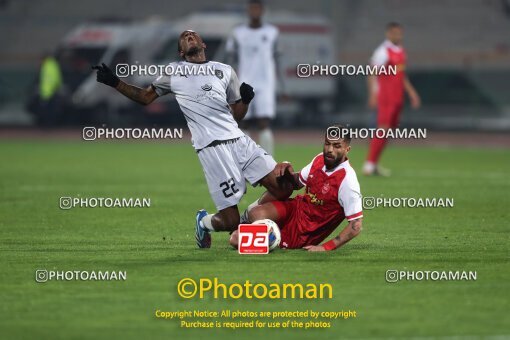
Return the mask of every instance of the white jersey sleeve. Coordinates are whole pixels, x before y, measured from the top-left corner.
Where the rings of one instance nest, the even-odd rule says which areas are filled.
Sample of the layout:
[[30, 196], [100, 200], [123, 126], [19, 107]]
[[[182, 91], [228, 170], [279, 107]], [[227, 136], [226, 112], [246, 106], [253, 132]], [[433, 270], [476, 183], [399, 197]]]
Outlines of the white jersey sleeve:
[[226, 97], [228, 104], [233, 104], [240, 100], [241, 99], [240, 92], [240, 86], [238, 77], [236, 73], [232, 67], [231, 70], [231, 74], [229, 82], [226, 91], [227, 97]]
[[157, 94], [158, 96], [162, 96], [166, 94], [171, 93], [171, 79], [170, 75], [160, 75], [152, 84], [152, 86]]
[[197, 150], [201, 150], [215, 141], [227, 140], [240, 137], [245, 135], [239, 128], [232, 114], [229, 104], [234, 102], [240, 98], [239, 89], [239, 81], [231, 66], [213, 61], [208, 61], [201, 63], [193, 63], [184, 60], [173, 63], [175, 70], [183, 70], [190, 74], [175, 73], [161, 76], [154, 81], [152, 85], [158, 95], [163, 95], [170, 92], [174, 95], [177, 102], [186, 119], [188, 127], [191, 133], [193, 147]]
[[339, 204], [343, 207], [345, 218], [349, 221], [361, 218], [363, 217], [362, 208], [362, 197], [358, 180], [356, 174], [352, 168], [348, 167], [346, 170], [346, 174], [339, 188], [338, 196]]
[[314, 162], [316, 159], [318, 157], [322, 155], [322, 153], [320, 153], [307, 165], [300, 171], [299, 175], [299, 179], [302, 184], [306, 186], [308, 178], [309, 175]]
[[386, 65], [389, 59], [387, 48], [384, 44], [381, 44], [374, 52], [372, 56], [370, 61], [371, 65], [376, 66], [381, 66]]

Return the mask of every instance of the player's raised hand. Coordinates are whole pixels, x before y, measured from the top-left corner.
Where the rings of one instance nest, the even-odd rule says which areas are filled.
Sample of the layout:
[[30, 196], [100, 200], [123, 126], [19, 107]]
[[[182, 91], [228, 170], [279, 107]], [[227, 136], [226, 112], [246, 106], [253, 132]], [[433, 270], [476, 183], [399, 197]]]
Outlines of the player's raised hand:
[[302, 248], [304, 249], [311, 252], [323, 252], [327, 250], [321, 245], [316, 246], [314, 245], [309, 245]]
[[294, 170], [290, 162], [281, 162], [283, 163], [278, 163], [273, 171], [276, 177], [281, 177], [287, 175], [292, 175], [294, 171]]
[[113, 72], [108, 66], [103, 63], [101, 65], [97, 65], [92, 67], [93, 70], [97, 70], [97, 76], [96, 80], [99, 82], [104, 84], [115, 88], [118, 84], [120, 80]]
[[244, 104], [248, 105], [254, 97], [255, 95], [254, 91], [252, 86], [243, 82], [240, 87], [240, 90], [241, 100]]

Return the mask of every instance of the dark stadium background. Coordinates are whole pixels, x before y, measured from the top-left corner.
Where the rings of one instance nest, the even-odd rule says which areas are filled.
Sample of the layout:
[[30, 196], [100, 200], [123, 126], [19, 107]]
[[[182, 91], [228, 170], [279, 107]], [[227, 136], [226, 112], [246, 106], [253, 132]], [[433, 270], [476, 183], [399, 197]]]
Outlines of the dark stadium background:
[[[510, 108], [510, 2], [506, 0], [315, 0], [266, 0], [268, 14], [276, 12], [328, 24], [326, 32], [332, 39], [330, 61], [337, 64], [366, 64], [375, 48], [384, 40], [384, 25], [393, 20], [403, 24], [408, 58], [407, 73], [423, 99], [421, 109], [414, 111], [405, 104], [401, 127], [427, 128], [426, 140], [392, 140], [381, 161], [394, 172], [390, 178], [363, 177], [360, 170], [367, 152], [366, 140], [353, 140], [350, 161], [357, 173], [364, 197], [453, 197], [454, 209], [365, 209], [362, 234], [335, 252], [311, 254], [304, 251], [276, 251], [261, 257], [243, 257], [229, 247], [227, 233], [214, 233], [212, 249], [197, 251], [194, 239], [194, 220], [197, 209], [215, 209], [183, 118], [172, 99], [161, 98], [147, 107], [133, 105], [123, 110], [102, 103], [87, 111], [64, 105], [72, 99], [69, 91], [63, 93], [58, 119], [42, 125], [34, 114], [36, 82], [42, 55], [58, 53], [67, 34], [83, 23], [158, 23], [172, 30], [173, 24], [196, 13], [244, 13], [245, 1], [203, 0], [183, 1], [155, 0], [66, 1], [62, 0], [0, 0], [0, 339], [134, 338], [241, 339], [268, 336], [278, 339], [400, 338], [404, 339], [510, 339], [509, 274]], [[280, 102], [275, 127], [276, 161], [291, 161], [298, 171], [321, 151], [324, 131], [333, 122], [359, 127], [374, 127], [375, 114], [367, 108], [366, 77], [333, 77], [331, 93], [320, 99], [308, 97], [305, 82], [294, 81], [294, 90], [302, 94]], [[187, 309], [290, 310], [358, 310], [360, 318], [333, 322], [331, 329], [293, 330], [244, 329], [230, 330], [181, 329], [176, 320], [156, 320], [155, 309], [174, 311]], [[333, 300], [310, 301], [306, 300], [263, 301], [180, 298], [175, 291], [178, 280], [184, 278], [218, 277], [223, 282], [330, 282], [336, 291]], [[184, 140], [102, 140], [88, 143], [81, 138], [84, 127], [184, 127]], [[147, 209], [58, 209], [59, 197], [150, 197], [154, 205]], [[384, 274], [386, 270], [477, 270], [478, 281], [385, 283]], [[34, 282], [34, 271], [39, 270], [127, 270], [126, 282]], [[77, 73], [69, 72], [68, 91], [92, 73], [86, 61]], [[239, 205], [242, 211], [262, 193], [261, 188], [250, 188]], [[112, 102], [123, 98], [102, 84], [99, 92]], [[100, 54], [78, 52], [77, 56], [97, 63]], [[175, 49], [171, 43], [160, 58], [172, 60]], [[297, 43], [303, 52], [316, 41], [303, 39]], [[211, 41], [209, 48], [222, 48]]]
[[[285, 11], [301, 15], [319, 15], [329, 20], [334, 40], [334, 62], [344, 64], [365, 64], [376, 46], [383, 40], [385, 24], [390, 21], [400, 21], [405, 27], [404, 43], [408, 53], [408, 74], [422, 96], [423, 108], [417, 112], [403, 114], [403, 124], [445, 130], [467, 130], [506, 131], [510, 128], [509, 111], [508, 81], [510, 69], [510, 18], [507, 1], [497, 0], [437, 1], [426, 3], [417, 0], [405, 1], [394, 0], [380, 1], [291, 1], [278, 0], [267, 2], [268, 11]], [[27, 113], [28, 96], [32, 95], [41, 56], [56, 51], [66, 33], [82, 23], [94, 21], [141, 21], [156, 17], [170, 24], [195, 12], [230, 11], [244, 12], [244, 2], [220, 1], [211, 2], [199, 0], [190, 2], [160, 1], [98, 1], [78, 2], [56, 1], [13, 1], [5, 0], [0, 3], [0, 24], [2, 29], [0, 59], [0, 126], [33, 126], [34, 117]], [[333, 106], [326, 110], [331, 116], [315, 119], [315, 106], [279, 117], [277, 124], [284, 127], [323, 126], [333, 121], [342, 121], [357, 125], [370, 125], [374, 121], [366, 107], [366, 90], [364, 77], [336, 77], [335, 82], [336, 92], [332, 97]], [[169, 123], [184, 122], [178, 113]]]

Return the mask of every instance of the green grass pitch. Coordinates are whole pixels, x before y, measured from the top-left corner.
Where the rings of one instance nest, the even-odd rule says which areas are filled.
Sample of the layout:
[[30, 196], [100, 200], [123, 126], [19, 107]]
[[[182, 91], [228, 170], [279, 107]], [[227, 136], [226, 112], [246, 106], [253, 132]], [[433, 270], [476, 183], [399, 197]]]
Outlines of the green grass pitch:
[[[509, 242], [510, 153], [503, 149], [392, 147], [384, 154], [384, 163], [395, 171], [392, 178], [365, 178], [358, 175], [364, 196], [454, 197], [455, 207], [442, 209], [380, 208], [365, 212], [364, 229], [359, 237], [338, 251], [326, 253], [278, 250], [267, 256], [241, 256], [227, 245], [228, 234], [213, 234], [213, 249], [200, 251], [194, 247], [194, 216], [199, 208], [214, 210], [197, 156], [188, 144], [46, 141], [4, 141], [0, 145], [0, 251], [0, 330], [3, 339], [140, 338], [156, 339], [201, 338], [236, 339], [268, 337], [297, 339], [382, 338], [491, 337], [510, 338], [509, 293], [510, 289]], [[153, 314], [157, 310], [232, 310], [273, 311], [314, 309], [320, 311], [357, 310], [357, 318], [332, 321], [330, 329], [254, 329], [228, 330], [180, 329], [178, 321], [157, 319]], [[176, 292], [177, 281], [183, 278], [218, 278], [225, 283], [245, 282], [312, 283], [329, 282], [335, 287], [333, 299], [315, 300], [181, 299]], [[65, 211], [58, 208], [58, 197], [79, 195], [86, 197], [151, 197], [152, 207], [145, 209], [80, 208]], [[86, 281], [35, 283], [35, 269], [62, 270], [126, 270], [127, 281], [109, 282]], [[477, 281], [410, 281], [391, 284], [384, 281], [387, 269], [414, 270], [477, 270]], [[292, 161], [297, 169], [307, 164], [322, 148], [319, 140], [316, 146], [278, 145], [276, 159]], [[356, 170], [360, 168], [367, 149], [355, 144], [349, 157]], [[239, 206], [243, 209], [263, 191], [250, 188]]]

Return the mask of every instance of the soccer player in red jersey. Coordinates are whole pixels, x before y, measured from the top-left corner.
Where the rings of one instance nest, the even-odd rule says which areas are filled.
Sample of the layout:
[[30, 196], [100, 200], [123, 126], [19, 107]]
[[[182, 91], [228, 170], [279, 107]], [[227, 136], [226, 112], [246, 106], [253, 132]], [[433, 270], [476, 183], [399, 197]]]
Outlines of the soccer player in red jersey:
[[[278, 163], [274, 171], [277, 177], [283, 177], [293, 183], [295, 189], [305, 188], [305, 193], [287, 201], [273, 201], [252, 207], [248, 212], [249, 222], [267, 218], [276, 222], [281, 230], [281, 240], [280, 247], [292, 249], [303, 248], [309, 251], [327, 251], [336, 249], [344, 245], [360, 233], [362, 226], [362, 200], [359, 184], [354, 170], [349, 163], [347, 156], [350, 149], [350, 137], [346, 136], [342, 139], [334, 138], [326, 134], [322, 153], [318, 155], [305, 167], [298, 173], [294, 172], [292, 165], [288, 162]], [[342, 230], [338, 236], [325, 243], [321, 244], [341, 223], [345, 218], [349, 224]], [[231, 235], [230, 244], [237, 248], [238, 239], [237, 230]]]
[[[373, 76], [368, 76], [368, 84], [369, 100], [368, 104], [371, 109], [377, 109], [377, 128], [393, 129], [398, 127], [400, 116], [404, 101], [404, 92], [409, 96], [411, 107], [415, 109], [420, 108], [421, 102], [420, 97], [406, 75], [405, 71], [406, 67], [406, 52], [402, 45], [403, 34], [403, 30], [400, 24], [392, 22], [387, 25], [386, 32], [386, 39], [375, 51], [371, 59], [371, 64], [379, 66], [396, 66], [397, 74], [393, 74]], [[368, 155], [363, 168], [363, 175], [389, 175], [389, 171], [382, 168], [378, 165], [379, 160], [387, 141], [385, 138], [373, 138], [370, 143]]]

